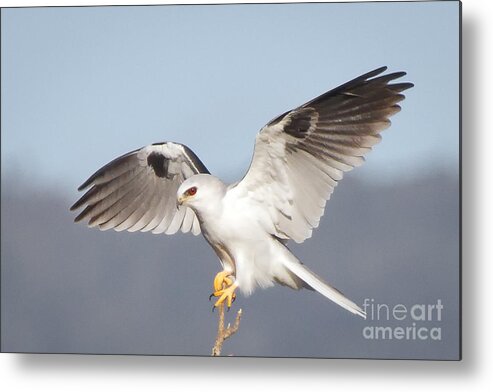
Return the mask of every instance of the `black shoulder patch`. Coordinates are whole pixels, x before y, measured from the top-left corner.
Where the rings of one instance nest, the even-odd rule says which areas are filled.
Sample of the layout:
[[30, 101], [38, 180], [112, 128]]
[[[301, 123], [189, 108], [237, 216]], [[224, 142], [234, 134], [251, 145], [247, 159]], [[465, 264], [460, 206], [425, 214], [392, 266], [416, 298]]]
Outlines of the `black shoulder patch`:
[[316, 124], [317, 118], [316, 111], [311, 108], [304, 108], [289, 115], [289, 123], [284, 126], [284, 132], [296, 138], [302, 139], [306, 137], [310, 128], [314, 128]]
[[163, 178], [171, 179], [168, 172], [169, 160], [163, 155], [157, 152], [152, 152], [147, 158], [147, 164], [152, 167], [155, 173], [158, 177]]

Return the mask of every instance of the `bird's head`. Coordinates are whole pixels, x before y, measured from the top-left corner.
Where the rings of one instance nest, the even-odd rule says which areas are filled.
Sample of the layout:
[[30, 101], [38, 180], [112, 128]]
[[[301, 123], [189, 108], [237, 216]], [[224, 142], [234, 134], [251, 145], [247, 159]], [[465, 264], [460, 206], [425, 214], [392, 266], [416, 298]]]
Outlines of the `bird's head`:
[[226, 188], [224, 184], [217, 178], [208, 174], [199, 174], [191, 177], [184, 181], [180, 186], [177, 192], [177, 201], [179, 205], [188, 206], [195, 210], [201, 209], [223, 196]]

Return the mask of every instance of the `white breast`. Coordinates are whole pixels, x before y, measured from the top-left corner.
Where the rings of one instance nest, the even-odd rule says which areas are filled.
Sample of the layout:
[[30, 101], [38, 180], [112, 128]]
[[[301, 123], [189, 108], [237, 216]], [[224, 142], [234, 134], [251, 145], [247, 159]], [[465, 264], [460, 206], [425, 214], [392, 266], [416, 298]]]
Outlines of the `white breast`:
[[272, 286], [276, 279], [291, 286], [297, 286], [280, 261], [280, 257], [283, 257], [283, 245], [271, 236], [265, 228], [270, 222], [262, 206], [245, 195], [239, 195], [232, 188], [221, 201], [215, 214], [215, 219], [204, 217], [202, 229], [205, 237], [214, 248], [224, 264], [229, 264], [221, 254], [219, 247], [225, 249], [229, 255], [233, 258], [236, 281], [239, 285], [240, 290], [248, 296], [257, 286], [265, 287]]

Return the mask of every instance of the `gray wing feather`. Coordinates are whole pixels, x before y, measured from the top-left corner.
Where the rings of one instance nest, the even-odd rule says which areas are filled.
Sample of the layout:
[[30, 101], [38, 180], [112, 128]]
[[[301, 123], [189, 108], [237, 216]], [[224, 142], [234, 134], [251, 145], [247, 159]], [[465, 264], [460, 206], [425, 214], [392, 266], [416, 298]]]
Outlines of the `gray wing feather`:
[[404, 99], [401, 92], [414, 86], [410, 83], [389, 83], [394, 80], [404, 76], [406, 72], [397, 72], [381, 76], [387, 67], [382, 67], [352, 80], [316, 98], [293, 110], [280, 115], [266, 125], [257, 136], [254, 155], [249, 170], [243, 179], [236, 186], [247, 188], [248, 193], [264, 206], [273, 223], [275, 230], [271, 233], [281, 239], [292, 239], [297, 242], [303, 242], [318, 225], [326, 204], [338, 182], [342, 179], [344, 173], [364, 163], [364, 157], [381, 138], [380, 133], [390, 125], [390, 117], [400, 110], [398, 103]]
[[180, 230], [185, 233], [190, 231], [195, 235], [200, 234], [200, 225], [194, 212], [186, 207], [176, 207], [176, 192], [183, 181], [193, 175], [201, 173], [209, 173], [207, 169], [189, 147], [176, 143], [166, 142], [151, 145], [130, 152], [112, 161], [97, 171], [79, 187], [79, 190], [89, 189], [70, 209], [75, 210], [85, 207], [81, 213], [76, 217], [75, 221], [87, 220], [90, 227], [98, 227], [102, 230], [113, 229], [117, 231], [151, 231], [155, 233], [173, 234]]

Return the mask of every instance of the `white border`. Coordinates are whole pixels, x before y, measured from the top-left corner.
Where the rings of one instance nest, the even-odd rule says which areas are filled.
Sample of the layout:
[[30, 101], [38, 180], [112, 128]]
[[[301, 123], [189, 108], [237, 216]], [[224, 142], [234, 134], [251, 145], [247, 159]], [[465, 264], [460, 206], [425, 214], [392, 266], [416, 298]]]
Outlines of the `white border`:
[[[94, 356], [0, 354], [1, 388], [6, 391], [38, 391], [46, 389], [50, 391], [95, 391], [113, 389], [120, 391], [177, 390], [231, 392], [269, 389], [288, 391], [326, 391], [357, 390], [362, 392], [395, 390], [402, 391], [485, 391], [493, 385], [492, 370], [492, 343], [493, 327], [490, 303], [493, 298], [493, 259], [490, 251], [493, 191], [491, 186], [493, 133], [491, 123], [492, 99], [492, 22], [491, 1], [463, 0], [463, 7], [463, 362], [449, 362], [338, 360], [236, 359]], [[167, 1], [46, 1], [0, 0], [0, 6], [147, 4], [163, 4]], [[182, 4], [206, 3], [202, 1], [189, 1], [181, 0]], [[229, 3], [233, 1], [215, 1], [213, 3]]]

